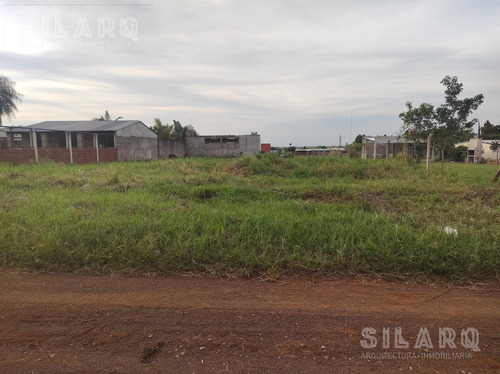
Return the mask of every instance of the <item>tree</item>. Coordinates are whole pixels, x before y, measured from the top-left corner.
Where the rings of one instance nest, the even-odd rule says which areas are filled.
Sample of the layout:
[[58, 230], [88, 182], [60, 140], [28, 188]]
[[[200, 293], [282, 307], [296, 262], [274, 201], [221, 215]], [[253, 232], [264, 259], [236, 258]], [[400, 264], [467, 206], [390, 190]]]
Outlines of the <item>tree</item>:
[[500, 143], [499, 141], [495, 141], [490, 144], [490, 149], [494, 152], [496, 152], [496, 163], [498, 163], [499, 159]]
[[471, 98], [458, 99], [458, 97], [463, 90], [463, 84], [458, 82], [458, 77], [445, 76], [440, 82], [445, 88], [445, 103], [436, 108], [432, 104], [424, 103], [415, 109], [410, 101], [406, 103], [408, 110], [399, 115], [404, 123], [402, 128], [405, 136], [410, 140], [421, 141], [431, 134], [434, 145], [440, 150], [441, 158], [441, 170], [443, 166], [446, 147], [450, 146], [466, 139], [472, 135], [472, 128], [476, 121], [475, 119], [469, 120], [469, 116], [481, 105], [484, 99], [482, 93]]
[[179, 121], [173, 120], [172, 131], [172, 139], [175, 140], [184, 140], [186, 133], [186, 127], [183, 127]]
[[[108, 110], [105, 110], [105, 114], [100, 116], [101, 117], [96, 117], [92, 118], [92, 121], [110, 121], [112, 120], [112, 116], [110, 114]], [[124, 118], [120, 116], [115, 119], [115, 121]]]
[[358, 134], [355, 139], [354, 141], [355, 142], [353, 143], [362, 144], [362, 140], [365, 135]]
[[356, 140], [351, 144], [349, 144], [345, 146], [345, 150], [346, 150], [349, 157], [350, 158], [356, 158], [361, 156], [362, 148], [362, 143], [358, 143]]
[[461, 145], [460, 146], [454, 147], [450, 150], [449, 155], [452, 161], [457, 162], [463, 162], [466, 160], [467, 156], [468, 147]]
[[164, 125], [162, 123], [160, 119], [158, 118], [154, 118], [154, 124], [151, 128], [153, 132], [155, 132], [160, 139], [171, 139], [171, 128], [168, 124]]
[[157, 135], [159, 139], [180, 140], [184, 140], [186, 136], [187, 127], [182, 126], [180, 122], [175, 120], [173, 121], [173, 125], [169, 125], [168, 123], [164, 124], [162, 122], [159, 118], [154, 118], [154, 124], [151, 128]]
[[7, 77], [0, 75], [0, 127], [2, 124], [2, 116], [6, 116], [10, 119], [15, 116], [15, 114], [18, 110], [15, 102], [21, 102], [21, 94], [16, 91], [15, 87], [16, 83], [11, 80]]
[[425, 102], [418, 107], [413, 107], [413, 102], [407, 102], [406, 106], [408, 110], [400, 114], [399, 117], [403, 120], [404, 124], [402, 128], [405, 138], [415, 143], [415, 158], [419, 159], [422, 155], [424, 148], [420, 145], [425, 142], [427, 138], [435, 126], [434, 111], [434, 106]]
[[486, 121], [481, 129], [481, 138], [491, 140], [500, 139], [500, 125], [496, 125], [496, 126], [490, 123], [490, 121]]

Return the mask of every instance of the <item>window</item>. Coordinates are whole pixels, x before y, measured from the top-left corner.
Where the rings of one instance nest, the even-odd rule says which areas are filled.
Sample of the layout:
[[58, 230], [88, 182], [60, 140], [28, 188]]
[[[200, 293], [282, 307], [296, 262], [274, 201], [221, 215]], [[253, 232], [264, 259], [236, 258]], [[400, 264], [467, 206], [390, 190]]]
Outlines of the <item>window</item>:
[[114, 135], [108, 134], [98, 134], [98, 140], [99, 148], [114, 148]]

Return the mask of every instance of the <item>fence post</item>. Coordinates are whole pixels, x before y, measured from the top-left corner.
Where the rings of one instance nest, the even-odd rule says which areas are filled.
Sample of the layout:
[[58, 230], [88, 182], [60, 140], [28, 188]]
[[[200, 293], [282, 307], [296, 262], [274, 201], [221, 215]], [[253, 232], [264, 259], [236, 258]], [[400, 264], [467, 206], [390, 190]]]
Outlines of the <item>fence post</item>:
[[66, 132], [66, 139], [68, 146], [70, 154], [70, 163], [73, 164], [73, 152], [72, 145], [71, 132]]
[[35, 157], [35, 161], [38, 165], [39, 161], [38, 148], [37, 140], [36, 129], [31, 129], [31, 134], [32, 142], [34, 150]]
[[427, 147], [426, 164], [426, 171], [430, 170], [429, 169], [431, 153], [431, 139], [432, 133], [428, 135], [427, 142]]
[[497, 173], [496, 174], [496, 175], [493, 180], [493, 182], [495, 182], [499, 179], [500, 175], [500, 168]]
[[94, 139], [94, 143], [96, 150], [96, 163], [99, 163], [99, 149], [98, 138], [98, 134], [96, 133], [93, 134]]

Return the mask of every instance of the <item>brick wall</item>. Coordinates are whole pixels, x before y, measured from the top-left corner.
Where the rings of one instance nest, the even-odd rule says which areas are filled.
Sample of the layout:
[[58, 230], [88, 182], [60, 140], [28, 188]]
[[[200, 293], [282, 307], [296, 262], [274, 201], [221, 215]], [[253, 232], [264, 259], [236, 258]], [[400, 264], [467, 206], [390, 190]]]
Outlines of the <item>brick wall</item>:
[[114, 162], [118, 160], [118, 149], [116, 148], [107, 148], [103, 149], [99, 149], [99, 154], [100, 162]]
[[[35, 160], [35, 153], [33, 148], [26, 148], [24, 149], [0, 149], [0, 162], [19, 163], [27, 163]], [[38, 148], [39, 160], [48, 159], [62, 163], [70, 163], [70, 153], [69, 149], [65, 149], [49, 148], [50, 149]], [[73, 163], [80, 164], [96, 162], [96, 149], [92, 148], [73, 148]], [[100, 162], [112, 162], [117, 161], [118, 153], [116, 148], [107, 148], [103, 149], [99, 149], [99, 156]]]
[[80, 164], [96, 162], [96, 150], [93, 148], [73, 148], [73, 162], [76, 164]]
[[49, 159], [56, 162], [65, 163], [70, 163], [70, 156], [69, 149], [47, 148], [48, 149], [39, 148], [38, 150], [39, 158], [40, 160], [45, 159]]
[[30, 148], [20, 149], [12, 149], [0, 148], [0, 162], [19, 163], [27, 163], [35, 159], [34, 149]]

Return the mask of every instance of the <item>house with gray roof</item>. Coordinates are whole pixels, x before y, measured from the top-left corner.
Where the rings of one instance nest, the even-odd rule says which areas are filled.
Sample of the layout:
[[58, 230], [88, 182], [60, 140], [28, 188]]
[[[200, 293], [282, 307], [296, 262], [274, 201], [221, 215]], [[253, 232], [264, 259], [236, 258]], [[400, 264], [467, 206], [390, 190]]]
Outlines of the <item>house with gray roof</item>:
[[91, 121], [46, 121], [23, 127], [5, 127], [3, 139], [0, 144], [0, 161], [19, 162], [24, 162], [41, 158], [47, 158], [59, 162], [83, 163], [105, 161], [132, 161], [156, 159], [158, 155], [157, 135], [141, 121], [133, 120], [105, 121], [93, 120]]

